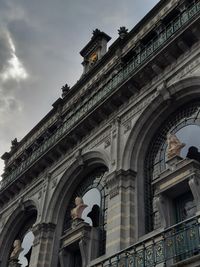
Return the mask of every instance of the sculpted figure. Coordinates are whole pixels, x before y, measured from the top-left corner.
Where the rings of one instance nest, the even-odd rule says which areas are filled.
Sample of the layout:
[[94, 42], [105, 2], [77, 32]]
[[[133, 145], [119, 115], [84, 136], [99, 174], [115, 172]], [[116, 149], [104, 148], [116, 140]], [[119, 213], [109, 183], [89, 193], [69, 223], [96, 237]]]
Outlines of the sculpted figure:
[[167, 136], [167, 140], [168, 146], [167, 155], [168, 159], [170, 159], [175, 156], [180, 156], [181, 149], [185, 146], [185, 144], [180, 142], [180, 141], [175, 134], [169, 133]]
[[13, 251], [11, 252], [10, 259], [18, 259], [19, 255], [23, 250], [23, 248], [21, 246], [21, 241], [19, 240], [15, 240], [13, 244]]
[[81, 219], [83, 211], [87, 206], [88, 205], [84, 204], [83, 199], [80, 197], [76, 197], [75, 199], [75, 203], [76, 207], [71, 210], [71, 216], [73, 220], [78, 218]]

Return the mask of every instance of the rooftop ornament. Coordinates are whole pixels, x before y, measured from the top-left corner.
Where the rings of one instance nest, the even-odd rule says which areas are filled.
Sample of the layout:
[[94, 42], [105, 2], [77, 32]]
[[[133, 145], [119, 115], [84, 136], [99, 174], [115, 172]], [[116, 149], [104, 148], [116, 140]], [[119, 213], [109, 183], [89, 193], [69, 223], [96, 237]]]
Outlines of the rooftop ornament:
[[128, 33], [128, 29], [124, 26], [120, 27], [120, 29], [118, 31], [119, 37], [122, 39], [124, 39]]
[[64, 98], [67, 94], [69, 92], [70, 88], [67, 83], [66, 85], [65, 83], [64, 87], [63, 85], [61, 89], [62, 91], [62, 98]]
[[102, 33], [99, 29], [95, 29], [93, 32], [93, 36], [95, 36], [95, 37]]
[[11, 150], [15, 149], [18, 145], [20, 143], [16, 140], [18, 139], [16, 138], [12, 140], [11, 141]]

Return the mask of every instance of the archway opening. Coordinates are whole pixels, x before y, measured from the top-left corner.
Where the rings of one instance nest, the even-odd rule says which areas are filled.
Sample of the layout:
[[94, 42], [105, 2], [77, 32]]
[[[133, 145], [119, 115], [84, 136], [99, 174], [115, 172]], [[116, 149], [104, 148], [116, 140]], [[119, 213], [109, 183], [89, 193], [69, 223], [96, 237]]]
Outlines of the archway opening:
[[[161, 125], [156, 132], [153, 137], [148, 148], [145, 160], [144, 168], [145, 174], [144, 186], [145, 218], [145, 226], [146, 232], [149, 232], [160, 227], [160, 221], [159, 214], [154, 201], [154, 188], [152, 184], [157, 180], [162, 172], [165, 171], [168, 166], [167, 161], [167, 135], [170, 133], [175, 134], [180, 141], [180, 142], [185, 143], [185, 147], [181, 151], [180, 156], [184, 158], [188, 157], [189, 158], [198, 159], [200, 151], [200, 138], [199, 140], [200, 132], [200, 101], [193, 101], [182, 106], [172, 113], [168, 117]], [[188, 152], [192, 149], [196, 153], [195, 156]]]
[[35, 208], [31, 207], [28, 207], [22, 212], [20, 217], [22, 217], [20, 225], [17, 231], [16, 232], [15, 236], [12, 237], [12, 242], [11, 240], [9, 258], [7, 265], [8, 266], [10, 262], [15, 261], [22, 267], [28, 267], [30, 263], [32, 249], [34, 238], [33, 232], [32, 231], [32, 227], [35, 222], [36, 222], [37, 216], [37, 212]]

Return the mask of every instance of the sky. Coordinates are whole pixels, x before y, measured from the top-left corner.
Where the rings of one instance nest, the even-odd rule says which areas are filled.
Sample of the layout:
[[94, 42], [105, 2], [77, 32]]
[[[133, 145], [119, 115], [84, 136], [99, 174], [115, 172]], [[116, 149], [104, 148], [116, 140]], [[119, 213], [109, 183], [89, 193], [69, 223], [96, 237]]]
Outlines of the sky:
[[[82, 73], [82, 59], [79, 53], [91, 38], [93, 30], [97, 28], [105, 32], [112, 37], [110, 44], [119, 36], [117, 30], [122, 26], [126, 26], [130, 31], [134, 26], [159, 0], [65, 0], [0, 0], [0, 155], [9, 150], [11, 142], [16, 136], [19, 141], [25, 135], [51, 110], [51, 106], [61, 94], [61, 87], [66, 83], [73, 86], [80, 77]], [[0, 159], [0, 175], [3, 171], [3, 161]]]

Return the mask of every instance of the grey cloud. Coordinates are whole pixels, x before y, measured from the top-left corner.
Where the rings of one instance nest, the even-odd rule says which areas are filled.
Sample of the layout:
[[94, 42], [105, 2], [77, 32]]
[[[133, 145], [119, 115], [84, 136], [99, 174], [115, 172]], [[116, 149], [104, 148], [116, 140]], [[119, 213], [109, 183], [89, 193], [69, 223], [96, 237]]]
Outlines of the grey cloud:
[[[112, 37], [111, 44], [118, 36], [117, 29], [121, 26], [127, 26], [130, 30], [135, 24], [159, 0], [153, 0], [145, 1], [135, 0], [128, 0], [124, 1], [118, 0], [66, 0], [37, 0], [33, 1], [15, 0], [0, 0], [0, 23], [4, 29], [8, 31], [16, 47], [16, 54], [30, 76], [25, 80], [18, 82], [10, 80], [5, 83], [0, 83], [0, 98], [2, 102], [2, 108], [0, 112], [0, 136], [1, 141], [0, 148], [0, 155], [10, 148], [10, 140], [15, 137], [22, 138], [51, 108], [51, 104], [60, 96], [61, 92], [60, 88], [63, 84], [68, 83], [72, 86], [80, 77], [82, 72], [82, 59], [79, 52], [91, 38], [92, 29], [99, 28], [104, 31]], [[9, 50], [6, 50], [7, 44], [1, 41], [2, 37], [0, 36], [0, 73], [1, 71], [1, 58], [6, 61], [9, 56]]]
[[10, 47], [6, 34], [6, 32], [0, 29], [0, 74], [3, 69], [4, 69], [7, 64], [7, 62], [11, 56], [11, 51]]

